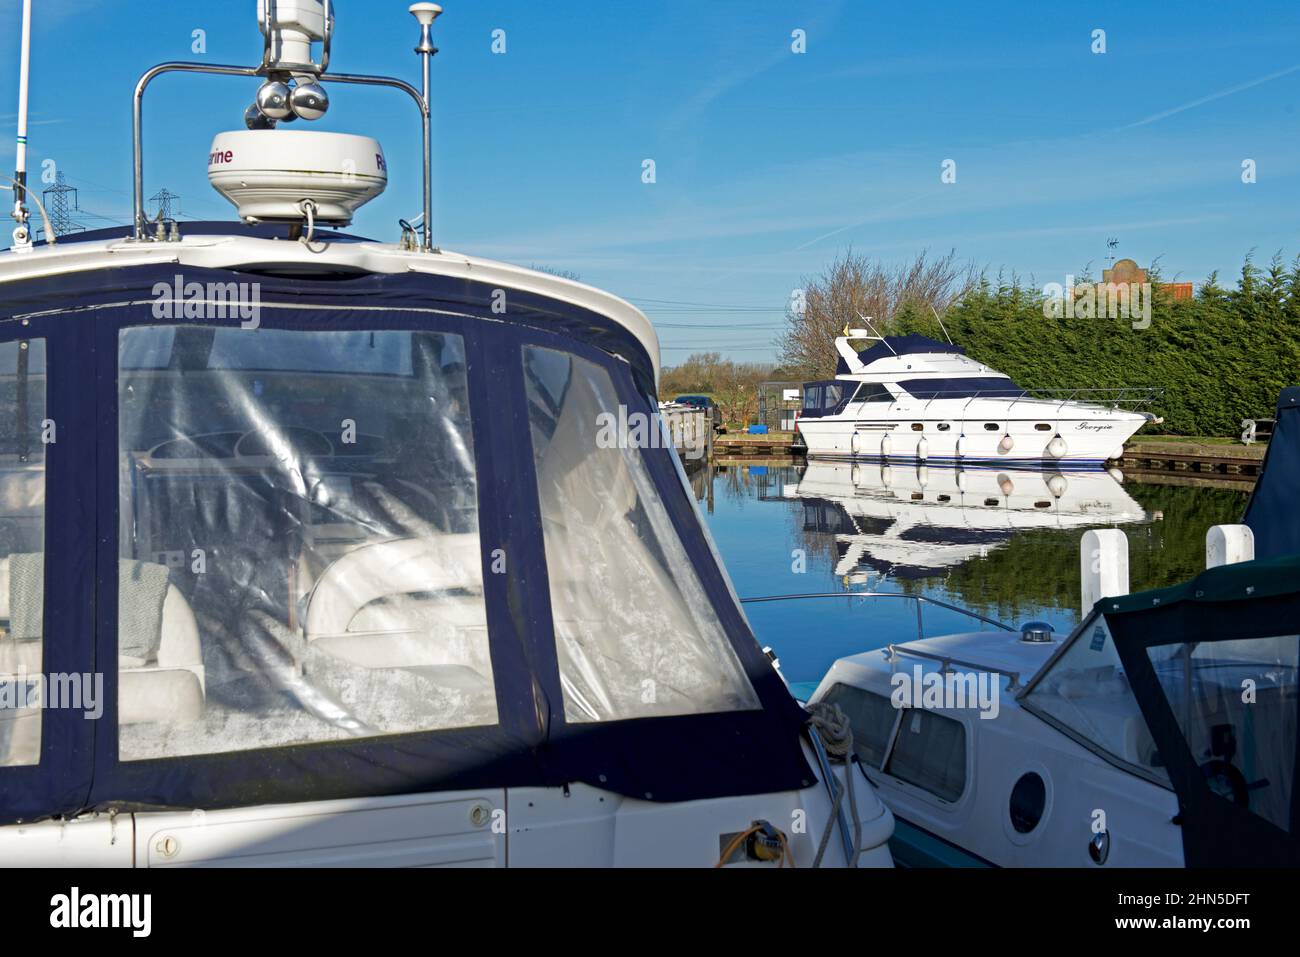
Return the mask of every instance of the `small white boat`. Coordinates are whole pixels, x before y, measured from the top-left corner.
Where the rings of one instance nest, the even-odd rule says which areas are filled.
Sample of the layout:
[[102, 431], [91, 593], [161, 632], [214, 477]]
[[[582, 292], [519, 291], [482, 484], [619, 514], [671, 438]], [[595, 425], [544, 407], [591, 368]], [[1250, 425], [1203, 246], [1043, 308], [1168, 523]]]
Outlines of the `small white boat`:
[[[1030, 394], [1005, 375], [965, 355], [964, 349], [919, 335], [882, 337], [865, 330], [847, 330], [834, 341], [839, 360], [835, 379], [806, 383], [797, 426], [811, 457], [923, 461], [940, 464], [993, 463], [1058, 468], [1096, 467], [1121, 456], [1125, 442], [1144, 425], [1162, 421], [1151, 413], [1130, 411], [1119, 406], [1151, 402], [1153, 391], [1140, 389], [1076, 389]], [[877, 343], [860, 353], [852, 343], [865, 340]]]

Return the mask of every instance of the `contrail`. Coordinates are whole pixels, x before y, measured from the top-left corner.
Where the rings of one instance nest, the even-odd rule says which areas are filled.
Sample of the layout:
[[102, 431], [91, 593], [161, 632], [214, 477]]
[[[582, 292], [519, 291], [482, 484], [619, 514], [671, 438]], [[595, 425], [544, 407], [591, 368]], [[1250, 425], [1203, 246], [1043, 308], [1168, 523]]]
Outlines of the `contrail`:
[[1254, 87], [1300, 70], [1300, 63], [1279, 71], [1248, 81], [1162, 112], [1157, 113], [1122, 127], [1119, 129], [1129, 129], [1146, 125], [1204, 104]]

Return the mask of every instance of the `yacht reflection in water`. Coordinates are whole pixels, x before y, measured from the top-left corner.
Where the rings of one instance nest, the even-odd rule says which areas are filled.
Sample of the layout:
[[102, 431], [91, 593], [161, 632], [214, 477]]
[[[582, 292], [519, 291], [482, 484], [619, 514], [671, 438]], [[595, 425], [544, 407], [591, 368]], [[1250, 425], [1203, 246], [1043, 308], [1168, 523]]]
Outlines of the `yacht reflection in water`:
[[803, 508], [803, 532], [835, 536], [835, 574], [849, 587], [887, 578], [914, 579], [933, 577], [1004, 545], [1019, 531], [1031, 529], [1066, 529], [1137, 523], [1161, 516], [1149, 515], [1121, 486], [1118, 471], [1057, 473], [1034, 470], [938, 468], [912, 464], [811, 461], [797, 484], [784, 487], [784, 498], [799, 500]]

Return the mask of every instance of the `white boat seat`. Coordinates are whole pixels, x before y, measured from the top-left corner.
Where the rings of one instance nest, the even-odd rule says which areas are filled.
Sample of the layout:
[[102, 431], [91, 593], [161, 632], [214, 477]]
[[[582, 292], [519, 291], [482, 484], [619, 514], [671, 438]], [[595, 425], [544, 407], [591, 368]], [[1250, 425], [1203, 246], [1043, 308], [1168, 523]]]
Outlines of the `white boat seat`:
[[471, 532], [428, 538], [408, 538], [362, 545], [333, 562], [322, 574], [310, 596], [304, 618], [304, 635], [311, 648], [365, 669], [461, 666], [490, 673], [486, 637], [486, 615], [481, 584], [481, 555], [478, 535]]
[[[159, 721], [177, 722], [197, 719], [202, 714], [205, 694], [205, 677], [200, 636], [195, 616], [183, 594], [169, 581], [163, 600], [155, 653], [148, 658], [124, 654], [119, 654], [119, 723], [126, 724]], [[43, 668], [43, 641], [39, 638], [0, 638], [0, 680], [40, 673]], [[11, 565], [9, 557], [0, 558], [0, 619], [11, 620], [12, 613], [10, 591]], [[39, 722], [39, 713], [32, 713], [17, 720]], [[122, 599], [130, 601], [130, 590], [123, 590]]]

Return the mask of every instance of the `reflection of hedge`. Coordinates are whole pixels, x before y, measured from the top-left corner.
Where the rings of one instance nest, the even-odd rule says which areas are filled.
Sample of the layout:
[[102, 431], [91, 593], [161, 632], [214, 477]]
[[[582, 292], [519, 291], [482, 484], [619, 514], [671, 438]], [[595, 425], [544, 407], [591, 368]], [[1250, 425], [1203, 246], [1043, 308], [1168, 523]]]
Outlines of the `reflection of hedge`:
[[[1153, 410], [1166, 421], [1143, 431], [1206, 436], [1238, 435], [1242, 418], [1272, 416], [1280, 389], [1300, 383], [1300, 259], [1288, 272], [1276, 258], [1265, 271], [1247, 261], [1235, 289], [1225, 290], [1211, 277], [1191, 300], [1176, 301], [1156, 287], [1149, 329], [1134, 329], [1129, 318], [1045, 318], [1041, 293], [1015, 284], [983, 282], [942, 316], [954, 342], [1027, 388], [1155, 386], [1165, 390]], [[943, 339], [932, 313], [904, 306], [891, 325], [891, 332], [919, 332]]]
[[[1018, 621], [1022, 611], [1045, 605], [1077, 609], [1081, 600], [1079, 549], [1084, 530], [1034, 529], [1016, 533], [1004, 546], [954, 568], [942, 578], [902, 583], [905, 591], [916, 592], [940, 585], [967, 607], [1006, 621]], [[1206, 530], [1212, 525], [1239, 522], [1249, 493], [1220, 489], [1137, 485], [1125, 487], [1149, 514], [1163, 512], [1163, 519], [1149, 524], [1122, 526], [1130, 541], [1130, 582], [1133, 592], [1162, 587], [1188, 580], [1204, 568]]]

